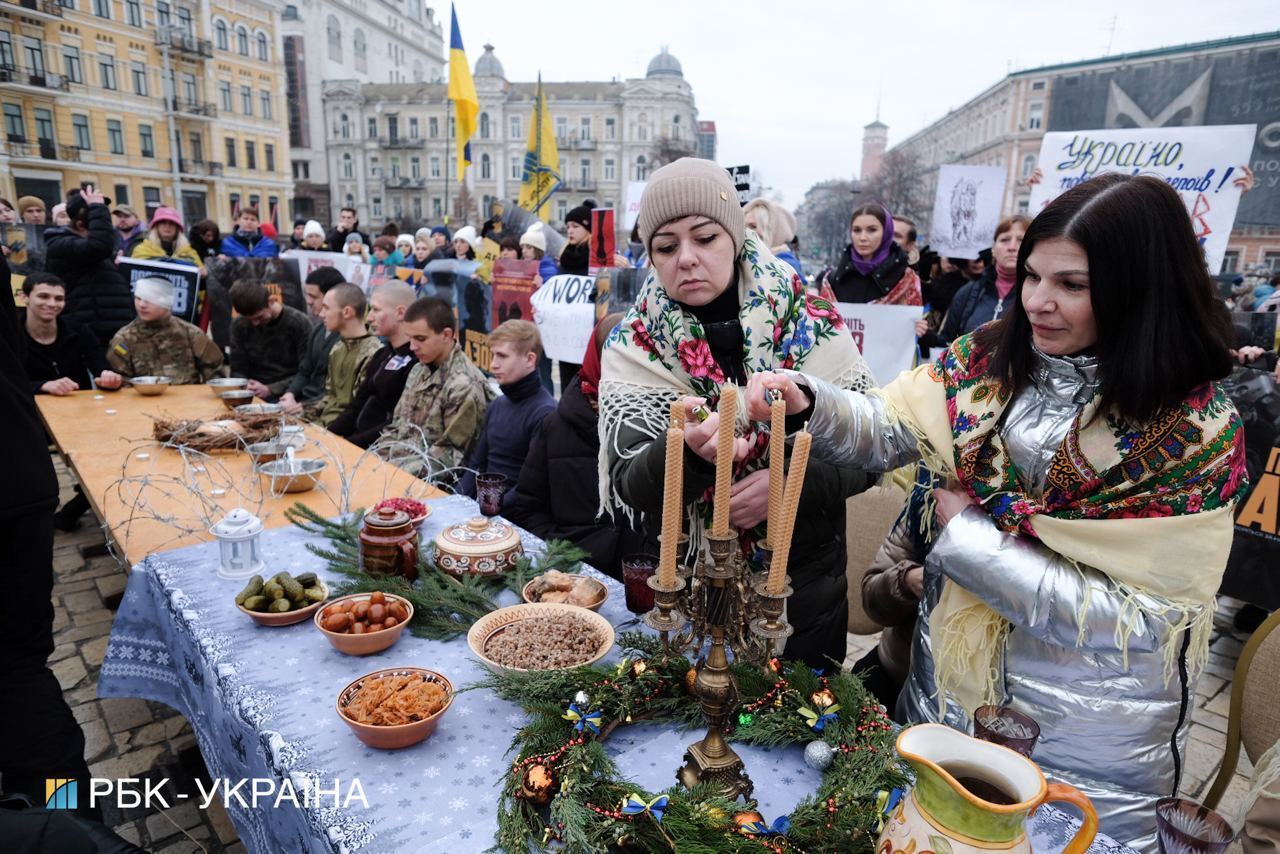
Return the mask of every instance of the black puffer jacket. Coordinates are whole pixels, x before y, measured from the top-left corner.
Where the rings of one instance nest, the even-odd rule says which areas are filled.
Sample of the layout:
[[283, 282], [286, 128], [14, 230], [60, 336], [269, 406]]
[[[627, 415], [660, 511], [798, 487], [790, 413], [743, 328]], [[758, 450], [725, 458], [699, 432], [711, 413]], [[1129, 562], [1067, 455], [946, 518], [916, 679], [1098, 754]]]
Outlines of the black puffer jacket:
[[886, 295], [899, 283], [909, 266], [907, 256], [897, 244], [891, 244], [888, 257], [868, 274], [859, 273], [852, 260], [852, 246], [847, 246], [839, 263], [827, 278], [839, 302], [854, 303], [869, 303], [880, 299]]
[[581, 390], [579, 378], [575, 378], [564, 392], [556, 408], [545, 417], [533, 438], [515, 490], [508, 495], [504, 509], [506, 515], [519, 526], [545, 539], [568, 539], [589, 553], [589, 564], [616, 578], [620, 577], [620, 562], [624, 556], [644, 552], [657, 553], [657, 541], [647, 543], [642, 533], [628, 525], [625, 515], [619, 514], [619, 522], [611, 523], [608, 518], [598, 519], [598, 452], [597, 413]]
[[135, 315], [132, 292], [126, 277], [118, 270], [114, 261], [117, 248], [116, 235], [109, 208], [102, 203], [88, 206], [87, 219], [88, 233], [83, 237], [68, 227], [56, 226], [45, 230], [47, 271], [61, 277], [66, 285], [66, 318], [90, 327], [100, 341], [109, 341], [119, 329], [134, 319]]

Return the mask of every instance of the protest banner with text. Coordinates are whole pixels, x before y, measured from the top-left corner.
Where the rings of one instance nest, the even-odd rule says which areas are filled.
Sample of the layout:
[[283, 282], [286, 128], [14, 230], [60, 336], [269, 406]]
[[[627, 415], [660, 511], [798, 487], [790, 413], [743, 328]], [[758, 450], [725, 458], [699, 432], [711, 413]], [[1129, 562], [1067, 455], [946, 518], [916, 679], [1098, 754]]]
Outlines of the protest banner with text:
[[1045, 133], [1038, 161], [1044, 177], [1032, 189], [1028, 207], [1032, 217], [1061, 193], [1098, 174], [1108, 172], [1148, 175], [1165, 180], [1179, 193], [1192, 220], [1194, 231], [1204, 250], [1210, 273], [1220, 271], [1242, 192], [1233, 182], [1241, 176], [1240, 165], [1249, 163], [1256, 131], [1256, 125], [1210, 126], [1089, 130]]
[[573, 364], [580, 363], [590, 340], [596, 320], [595, 281], [591, 276], [559, 275], [548, 280], [533, 294], [532, 303], [534, 319], [539, 329], [544, 351], [549, 358]]
[[174, 286], [174, 300], [172, 308], [173, 315], [189, 322], [195, 322], [197, 315], [202, 274], [199, 268], [185, 264], [134, 259], [126, 257], [119, 260], [118, 268], [128, 279], [131, 289], [140, 278], [158, 277], [167, 280]]
[[917, 347], [914, 322], [922, 316], [920, 306], [838, 303], [839, 310], [876, 382], [881, 385], [887, 384], [903, 372], [914, 367]]

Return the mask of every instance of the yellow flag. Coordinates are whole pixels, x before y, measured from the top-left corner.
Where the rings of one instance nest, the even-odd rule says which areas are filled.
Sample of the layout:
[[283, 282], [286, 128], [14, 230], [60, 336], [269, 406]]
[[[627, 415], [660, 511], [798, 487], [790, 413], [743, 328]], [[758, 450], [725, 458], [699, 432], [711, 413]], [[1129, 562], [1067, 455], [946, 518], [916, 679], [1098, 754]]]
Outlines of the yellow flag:
[[527, 150], [525, 158], [518, 205], [540, 217], [543, 222], [549, 221], [551, 208], [549, 201], [552, 194], [561, 186], [562, 180], [559, 170], [559, 155], [552, 121], [546, 106], [546, 102], [539, 74], [534, 107], [531, 115]]
[[463, 180], [466, 167], [471, 164], [470, 140], [476, 133], [479, 110], [478, 98], [464, 49], [455, 6], [452, 10], [449, 69], [448, 98], [454, 102], [456, 111], [457, 175], [459, 183]]

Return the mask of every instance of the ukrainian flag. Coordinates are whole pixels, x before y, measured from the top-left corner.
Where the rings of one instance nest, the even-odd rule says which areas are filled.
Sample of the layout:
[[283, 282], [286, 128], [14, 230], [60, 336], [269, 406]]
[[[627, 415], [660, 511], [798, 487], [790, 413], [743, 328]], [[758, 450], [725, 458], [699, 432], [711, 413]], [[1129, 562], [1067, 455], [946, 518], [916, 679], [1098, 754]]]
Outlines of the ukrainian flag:
[[470, 140], [475, 134], [478, 121], [479, 105], [475, 87], [464, 49], [455, 7], [452, 8], [448, 97], [456, 106], [457, 170], [459, 183], [463, 180], [466, 167], [471, 164]]
[[553, 125], [548, 111], [539, 73], [535, 102], [531, 116], [526, 156], [524, 162], [518, 205], [540, 217], [545, 223], [550, 217], [549, 198], [562, 184], [562, 177], [559, 173], [559, 156]]

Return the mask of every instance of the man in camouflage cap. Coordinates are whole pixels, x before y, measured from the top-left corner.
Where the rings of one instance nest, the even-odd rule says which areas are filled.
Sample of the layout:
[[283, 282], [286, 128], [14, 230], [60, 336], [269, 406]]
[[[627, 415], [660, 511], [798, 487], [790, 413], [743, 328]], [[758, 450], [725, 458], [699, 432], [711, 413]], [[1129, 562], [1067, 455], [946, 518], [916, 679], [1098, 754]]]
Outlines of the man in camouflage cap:
[[[428, 477], [461, 465], [478, 438], [487, 405], [493, 394], [483, 373], [468, 360], [456, 343], [456, 319], [449, 304], [437, 298], [427, 297], [416, 301], [405, 311], [403, 327], [409, 335], [410, 349], [419, 362], [410, 372], [391, 421], [381, 434], [378, 444], [384, 457], [418, 477]], [[457, 478], [450, 476], [432, 480], [451, 482]]]
[[168, 280], [157, 277], [139, 279], [134, 286], [134, 301], [138, 317], [118, 331], [112, 339], [108, 348], [107, 359], [113, 369], [127, 378], [153, 375], [170, 377], [174, 384], [199, 384], [215, 375], [223, 363], [223, 354], [214, 342], [197, 327], [171, 315], [175, 287]]

